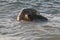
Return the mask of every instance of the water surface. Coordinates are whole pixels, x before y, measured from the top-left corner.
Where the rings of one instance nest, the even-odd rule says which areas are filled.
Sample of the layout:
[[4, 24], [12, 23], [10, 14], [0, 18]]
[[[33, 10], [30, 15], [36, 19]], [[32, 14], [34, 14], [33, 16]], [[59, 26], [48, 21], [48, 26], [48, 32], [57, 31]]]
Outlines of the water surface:
[[[60, 38], [60, 0], [0, 0], [0, 40], [59, 40]], [[37, 9], [40, 13], [42, 15], [48, 18], [50, 20], [48, 22], [42, 23], [28, 22], [22, 22], [24, 23], [18, 22], [16, 20], [16, 16], [17, 16], [19, 12], [22, 8], [32, 8]]]

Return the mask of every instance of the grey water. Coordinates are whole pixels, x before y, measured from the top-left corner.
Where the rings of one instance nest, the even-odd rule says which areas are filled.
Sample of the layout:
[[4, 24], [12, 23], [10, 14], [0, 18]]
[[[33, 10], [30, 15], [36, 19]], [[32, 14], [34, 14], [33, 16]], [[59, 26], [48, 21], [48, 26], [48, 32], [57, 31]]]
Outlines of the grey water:
[[[0, 40], [60, 40], [60, 0], [0, 0]], [[39, 11], [41, 16], [42, 14], [43, 16], [48, 18], [49, 21], [44, 23], [28, 22], [20, 22], [16, 21], [16, 17], [22, 8], [33, 8]]]

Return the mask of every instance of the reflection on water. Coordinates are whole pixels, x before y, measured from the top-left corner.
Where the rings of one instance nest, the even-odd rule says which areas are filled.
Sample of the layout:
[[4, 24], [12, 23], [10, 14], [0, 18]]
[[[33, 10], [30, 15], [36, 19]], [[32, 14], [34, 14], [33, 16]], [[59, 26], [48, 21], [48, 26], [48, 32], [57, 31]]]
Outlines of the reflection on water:
[[[59, 3], [60, 5], [60, 0], [0, 0], [0, 40], [59, 40], [60, 38], [60, 6]], [[41, 15], [42, 15], [48, 18], [50, 20], [47, 22], [42, 22], [44, 23], [39, 22], [41, 23], [31, 22], [18, 22], [16, 21], [16, 17], [22, 8], [30, 8], [30, 7], [35, 9], [39, 11]]]

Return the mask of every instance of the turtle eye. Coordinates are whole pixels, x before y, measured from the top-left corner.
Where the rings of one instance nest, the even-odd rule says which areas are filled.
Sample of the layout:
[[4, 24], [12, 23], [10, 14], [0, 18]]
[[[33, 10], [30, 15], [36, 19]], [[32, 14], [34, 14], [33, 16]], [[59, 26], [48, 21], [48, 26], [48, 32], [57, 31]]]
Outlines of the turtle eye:
[[25, 19], [29, 19], [28, 15], [26, 13], [25, 15]]

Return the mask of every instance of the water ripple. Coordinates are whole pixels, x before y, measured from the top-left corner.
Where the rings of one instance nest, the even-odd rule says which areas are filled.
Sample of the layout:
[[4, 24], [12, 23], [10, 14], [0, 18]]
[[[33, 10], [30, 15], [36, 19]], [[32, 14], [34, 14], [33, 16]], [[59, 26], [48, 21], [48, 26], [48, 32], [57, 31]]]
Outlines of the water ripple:
[[[60, 39], [60, 7], [59, 3], [60, 5], [60, 0], [0, 0], [0, 40], [6, 40], [4, 39], [9, 40], [49, 40], [47, 39], [52, 40], [56, 40], [57, 38]], [[40, 14], [48, 18], [50, 20], [46, 23], [41, 23], [29, 22], [25, 22], [21, 23], [23, 22], [18, 22], [16, 21], [16, 17], [22, 8], [31, 8], [29, 7], [36, 9], [40, 12]]]

